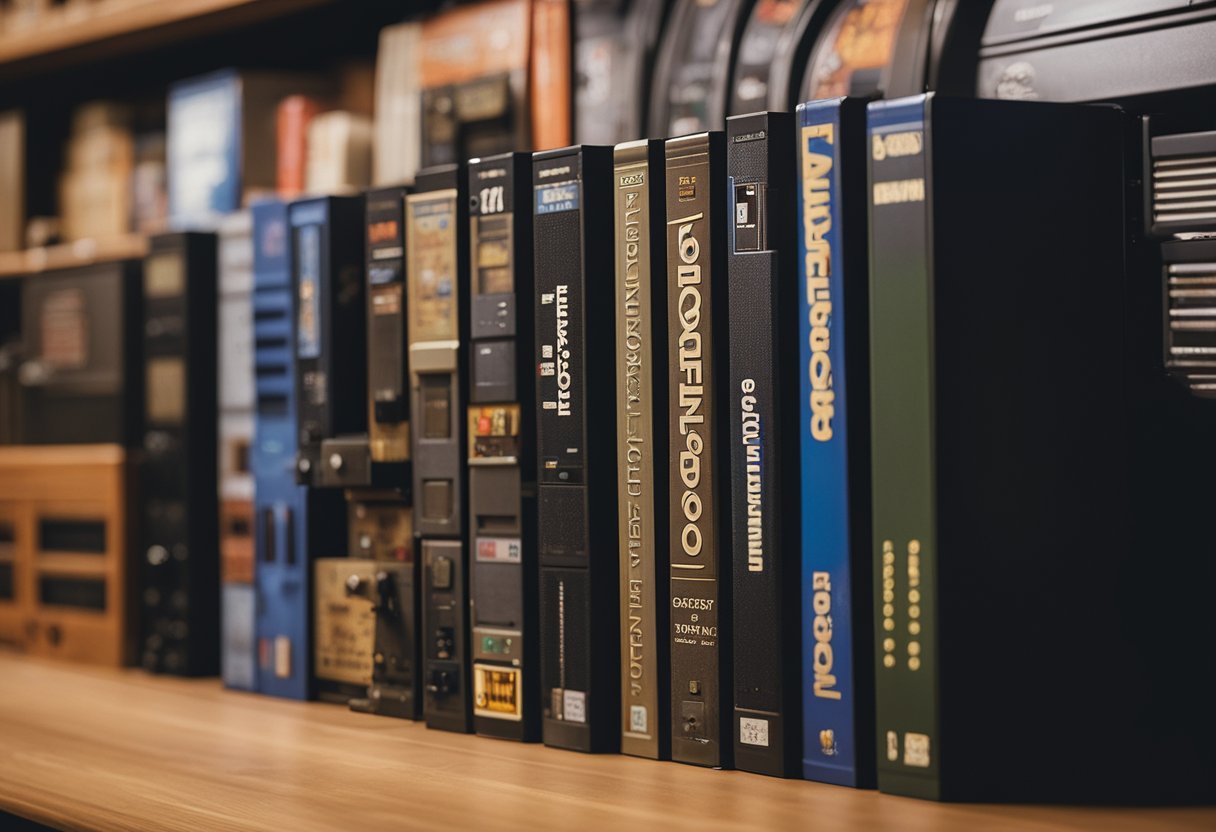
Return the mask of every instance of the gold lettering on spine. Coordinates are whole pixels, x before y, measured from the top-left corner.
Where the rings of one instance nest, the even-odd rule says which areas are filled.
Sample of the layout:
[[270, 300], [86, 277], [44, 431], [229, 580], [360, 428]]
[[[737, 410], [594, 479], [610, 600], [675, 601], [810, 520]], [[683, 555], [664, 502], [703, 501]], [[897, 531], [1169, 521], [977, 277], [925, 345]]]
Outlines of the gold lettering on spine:
[[813, 692], [816, 697], [834, 700], [840, 700], [842, 696], [841, 691], [836, 688], [837, 679], [832, 673], [834, 661], [831, 641], [833, 630], [831, 611], [831, 577], [829, 572], [814, 572], [812, 578], [812, 608], [815, 614], [812, 626], [812, 634], [814, 639], [813, 656], [813, 667], [814, 675]]
[[648, 557], [653, 562], [652, 500], [653, 463], [649, 446], [652, 428], [648, 415], [652, 407], [649, 368], [649, 281], [644, 224], [647, 220], [647, 193], [645, 172], [620, 174], [616, 204], [618, 360], [618, 425], [622, 548], [624, 641], [622, 651], [623, 705], [622, 724], [626, 734], [637, 732], [644, 735], [650, 730], [645, 715], [639, 723], [634, 713], [640, 706], [644, 715], [654, 707], [646, 670], [648, 643], [648, 593], [646, 567]]
[[803, 212], [803, 238], [805, 242], [805, 287], [808, 307], [810, 360], [807, 370], [811, 384], [810, 403], [811, 419], [809, 429], [813, 440], [827, 442], [833, 437], [834, 397], [831, 362], [829, 354], [832, 304], [830, 285], [832, 262], [831, 244], [827, 237], [832, 228], [832, 211], [830, 177], [834, 164], [832, 155], [814, 153], [809, 150], [809, 142], [820, 137], [829, 144], [834, 144], [834, 124], [820, 124], [803, 127], [801, 163]]
[[[643, 495], [643, 438], [640, 434], [642, 415], [642, 354], [643, 346], [640, 289], [640, 191], [632, 190], [624, 195], [624, 260], [623, 311], [624, 329], [622, 347], [624, 351], [625, 381], [624, 413], [626, 446], [625, 450], [626, 536], [630, 571], [639, 569], [642, 562], [643, 528], [643, 509], [640, 499]], [[639, 698], [642, 694], [644, 639], [642, 626], [643, 580], [637, 574], [628, 578], [628, 675], [631, 696]]]
[[884, 638], [883, 643], [883, 668], [893, 668], [897, 662], [894, 654], [896, 643], [893, 634], [895, 630], [894, 608], [895, 592], [895, 554], [893, 541], [887, 540], [882, 541], [882, 593], [883, 605], [882, 609]]
[[[686, 443], [679, 455], [679, 473], [685, 489], [681, 501], [685, 522], [680, 538], [683, 551], [690, 558], [699, 557], [703, 547], [702, 533], [697, 523], [703, 512], [702, 499], [696, 492], [701, 480], [701, 458], [704, 451], [704, 440], [696, 428], [706, 422], [702, 408], [704, 392], [702, 339], [700, 330], [702, 301], [701, 288], [700, 243], [696, 235], [696, 224], [705, 217], [701, 212], [687, 217], [669, 221], [668, 225], [677, 225], [677, 245], [680, 261], [677, 267], [677, 285], [680, 290], [675, 312], [679, 329], [678, 353], [680, 374], [678, 427]], [[673, 563], [674, 567], [693, 570], [705, 569], [705, 563]]]
[[919, 634], [921, 629], [920, 584], [920, 556], [921, 548], [919, 540], [911, 539], [907, 546], [908, 605], [907, 612], [909, 620], [908, 627], [911, 638], [907, 645], [908, 658], [907, 663], [909, 670], [916, 671], [921, 667]]

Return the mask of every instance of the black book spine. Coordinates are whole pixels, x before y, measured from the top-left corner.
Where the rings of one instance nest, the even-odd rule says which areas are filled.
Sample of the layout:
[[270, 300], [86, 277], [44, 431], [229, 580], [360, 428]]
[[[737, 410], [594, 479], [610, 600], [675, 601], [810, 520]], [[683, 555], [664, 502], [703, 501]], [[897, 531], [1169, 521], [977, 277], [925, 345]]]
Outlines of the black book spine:
[[[406, 188], [392, 187], [367, 192], [366, 197], [366, 229], [367, 337], [369, 451], [373, 468], [405, 468], [410, 457], [409, 436], [410, 415], [405, 334], [406, 329], [404, 200], [407, 192]], [[393, 479], [404, 481], [409, 474], [401, 474]]]
[[614, 386], [606, 381], [614, 376], [614, 319], [604, 312], [612, 308], [614, 279], [610, 229], [612, 225], [611, 148], [583, 147], [534, 154], [533, 167], [535, 258], [535, 330], [538, 509], [540, 576], [543, 737], [545, 744], [584, 751], [613, 751], [619, 744], [618, 701], [617, 560]]
[[760, 113], [727, 119], [727, 165], [730, 226], [728, 267], [729, 377], [731, 563], [733, 605], [734, 711], [732, 728], [736, 767], [780, 777], [795, 771], [799, 717], [798, 628], [798, 530], [797, 399], [787, 393], [797, 388], [797, 288], [794, 258], [794, 127], [787, 113]]
[[540, 739], [536, 520], [534, 385], [530, 353], [533, 305], [531, 154], [511, 153], [470, 162], [469, 173], [471, 261], [470, 266], [469, 482], [470, 612], [474, 729], [480, 734], [524, 741]]
[[150, 671], [189, 675], [212, 675], [218, 671], [218, 588], [219, 582], [216, 435], [209, 417], [216, 412], [215, 334], [216, 330], [216, 239], [213, 234], [187, 233], [153, 237], [144, 267], [144, 378], [148, 379], [143, 447], [141, 581], [141, 664]]
[[408, 298], [408, 333], [413, 421], [411, 429], [415, 526], [422, 569], [422, 602], [424, 714], [428, 727], [461, 732], [472, 731], [472, 696], [469, 671], [466, 511], [467, 495], [465, 471], [468, 293], [468, 211], [467, 176], [463, 166], [448, 166], [419, 173], [415, 191], [406, 197], [406, 251]]
[[315, 485], [321, 469], [321, 440], [367, 430], [366, 374], [348, 370], [365, 362], [366, 340], [365, 283], [363, 277], [365, 251], [361, 243], [365, 200], [358, 196], [320, 198], [293, 203], [289, 208], [289, 221], [292, 235], [297, 347], [296, 380], [297, 404], [297, 481], [304, 485]]

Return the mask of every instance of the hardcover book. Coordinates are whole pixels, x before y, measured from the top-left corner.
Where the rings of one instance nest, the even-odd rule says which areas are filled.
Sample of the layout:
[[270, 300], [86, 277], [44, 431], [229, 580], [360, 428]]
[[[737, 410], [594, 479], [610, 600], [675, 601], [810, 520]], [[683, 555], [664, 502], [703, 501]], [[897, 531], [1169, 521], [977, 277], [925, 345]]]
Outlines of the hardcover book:
[[728, 279], [729, 362], [725, 385], [728, 402], [730, 483], [723, 489], [730, 529], [728, 536], [734, 625], [732, 640], [734, 710], [731, 719], [735, 765], [739, 769], [786, 777], [796, 770], [799, 731], [798, 560], [796, 553], [799, 482], [795, 450], [797, 443], [797, 399], [781, 392], [797, 388], [796, 314], [794, 120], [788, 113], [755, 113], [726, 120], [729, 234]]
[[802, 744], [803, 775], [808, 779], [860, 787], [873, 786], [873, 669], [872, 665], [869, 395], [869, 346], [866, 100], [845, 98], [808, 102], [797, 108], [798, 262], [798, 442], [802, 482], [799, 537], [801, 552], [801, 633], [804, 736]]
[[614, 377], [614, 321], [608, 311], [613, 305], [612, 237], [596, 231], [612, 227], [612, 149], [584, 146], [534, 154], [532, 188], [534, 203], [535, 333], [538, 512], [538, 539], [540, 568], [542, 735], [547, 745], [589, 752], [614, 751], [619, 746], [618, 597], [614, 386], [594, 381]]
[[[1210, 499], [1210, 411], [1161, 371], [1159, 285], [1130, 273], [1127, 189], [1128, 124], [1115, 107], [941, 98], [930, 94], [869, 105], [873, 510], [878, 782], [883, 791], [940, 799], [1150, 801], [1210, 799], [1216, 776], [1211, 722], [1202, 720], [1201, 665], [1187, 659], [1178, 632], [1203, 639], [1214, 635], [1198, 581], [1179, 580], [1207, 567], [1197, 500]], [[1128, 747], [1144, 764], [1128, 765]], [[1145, 615], [1145, 598], [1159, 599]]]
[[712, 767], [728, 767], [731, 761], [732, 685], [730, 569], [724, 566], [723, 552], [730, 551], [726, 503], [729, 486], [725, 397], [727, 360], [726, 203], [725, 139], [719, 131], [666, 140], [666, 154], [668, 406], [668, 507], [670, 568], [672, 759]]
[[666, 588], [668, 531], [666, 479], [661, 474], [667, 463], [667, 347], [663, 329], [666, 318], [666, 278], [664, 141], [656, 139], [621, 143], [614, 150], [616, 277], [616, 338], [618, 525], [620, 554], [621, 752], [663, 760], [670, 754], [668, 609]]

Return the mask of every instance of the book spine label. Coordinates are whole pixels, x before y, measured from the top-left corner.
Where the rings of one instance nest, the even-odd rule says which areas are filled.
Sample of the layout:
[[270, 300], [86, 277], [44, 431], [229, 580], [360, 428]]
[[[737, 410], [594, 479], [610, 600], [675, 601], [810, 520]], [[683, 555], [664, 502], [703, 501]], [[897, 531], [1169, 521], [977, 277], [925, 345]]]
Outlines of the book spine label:
[[842, 202], [841, 100], [805, 104], [799, 111], [798, 137], [799, 301], [801, 467], [803, 479], [801, 526], [803, 569], [801, 584], [804, 706], [804, 773], [808, 779], [857, 786], [856, 708], [852, 618], [851, 529], [849, 441], [868, 442], [868, 436], [850, 437], [846, 361], [846, 280], [866, 280], [866, 275], [846, 275]]
[[706, 133], [666, 142], [666, 164], [669, 409], [669, 470], [672, 757], [678, 761], [715, 767], [723, 764], [722, 664], [720, 623], [724, 616], [720, 588], [719, 540], [721, 483], [716, 476], [719, 426], [715, 404], [717, 392], [714, 352], [714, 326], [716, 270], [723, 264], [714, 256], [722, 242], [712, 240], [724, 200], [721, 149]]
[[933, 273], [930, 218], [929, 97], [917, 97], [870, 104], [868, 119], [870, 156], [872, 419], [875, 630], [878, 777], [880, 789], [937, 798], [939, 766], [936, 668], [936, 545], [933, 394], [934, 338]]
[[735, 627], [733, 632], [734, 704], [732, 727], [735, 764], [740, 769], [779, 776], [786, 774], [788, 713], [784, 707], [786, 687], [796, 681], [785, 677], [787, 647], [796, 630], [786, 622], [794, 618], [784, 582], [791, 579], [781, 556], [790, 543], [782, 538], [782, 518], [786, 517], [783, 469], [784, 422], [779, 394], [783, 367], [793, 363], [781, 354], [779, 339], [788, 320], [791, 298], [781, 297], [791, 283], [780, 276], [792, 221], [782, 195], [789, 197], [791, 183], [773, 179], [774, 171], [789, 172], [792, 124], [781, 113], [734, 117], [727, 122], [727, 164], [730, 229], [728, 308], [730, 352], [728, 389], [732, 592]]
[[[652, 239], [652, 187], [661, 188], [662, 171], [651, 171], [648, 141], [617, 148], [614, 172], [616, 250], [616, 324], [618, 515], [620, 541], [621, 689], [622, 752], [656, 759], [660, 757], [660, 685], [666, 684], [660, 677], [657, 642], [666, 637], [657, 627], [656, 549], [668, 541], [657, 538], [656, 513], [667, 508], [656, 499], [656, 466], [653, 319], [653, 283], [666, 277], [651, 273], [652, 247], [665, 241]], [[657, 184], [651, 177], [656, 173], [661, 177]]]

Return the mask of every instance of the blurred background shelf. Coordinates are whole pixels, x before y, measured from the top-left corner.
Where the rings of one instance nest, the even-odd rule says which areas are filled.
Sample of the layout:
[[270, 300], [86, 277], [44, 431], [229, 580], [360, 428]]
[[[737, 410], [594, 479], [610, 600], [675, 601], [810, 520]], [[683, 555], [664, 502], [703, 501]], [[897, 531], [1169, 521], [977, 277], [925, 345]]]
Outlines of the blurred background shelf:
[[131, 258], [141, 258], [147, 254], [148, 246], [146, 235], [133, 233], [117, 237], [102, 239], [84, 239], [66, 243], [11, 252], [0, 252], [0, 279], [16, 277], [52, 270], [82, 266]]
[[198, 36], [294, 13], [333, 0], [129, 0], [95, 0], [91, 2], [73, 2], [44, 10], [25, 23], [20, 12], [10, 12], [4, 16], [4, 28], [0, 36], [0, 76], [7, 77], [104, 57]]
[[335, 705], [291, 702], [223, 691], [216, 680], [182, 680], [36, 660], [3, 651], [0, 660], [0, 810], [62, 828], [258, 829], [307, 831], [357, 827], [363, 832], [381, 829], [591, 829], [622, 828], [680, 830], [809, 828], [839, 830], [1051, 830], [1209, 830], [1216, 827], [1216, 808], [1151, 809], [1020, 807], [936, 804], [844, 788], [609, 755], [594, 756], [428, 730], [420, 724], [354, 713]]

